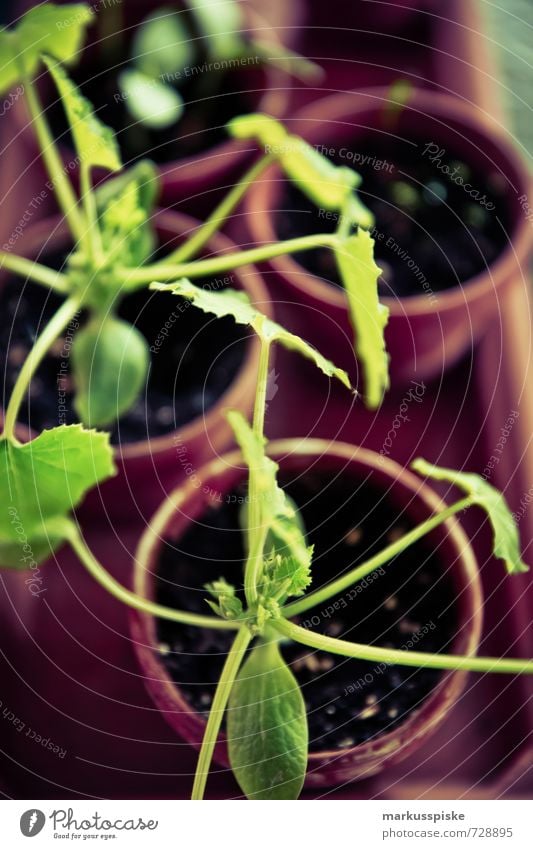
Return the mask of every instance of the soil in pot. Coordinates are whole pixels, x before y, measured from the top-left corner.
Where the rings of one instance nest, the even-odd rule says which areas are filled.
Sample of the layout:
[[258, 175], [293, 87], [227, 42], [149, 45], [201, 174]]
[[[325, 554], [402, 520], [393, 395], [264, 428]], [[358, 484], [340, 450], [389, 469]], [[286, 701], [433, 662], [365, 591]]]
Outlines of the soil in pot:
[[[383, 296], [404, 297], [440, 291], [462, 284], [486, 270], [504, 249], [509, 225], [504, 179], [497, 173], [483, 174], [450, 152], [422, 155], [427, 142], [405, 143], [395, 140], [394, 148], [379, 142], [346, 144], [333, 159], [340, 165], [352, 165], [363, 177], [359, 196], [375, 215], [374, 239], [377, 262], [382, 269], [381, 289]], [[292, 184], [286, 182], [276, 218], [276, 229], [281, 239], [336, 230], [335, 214], [316, 209]], [[324, 248], [296, 255], [295, 259], [310, 272], [326, 281], [341, 285], [332, 252]], [[346, 151], [357, 155], [348, 159]], [[459, 184], [459, 178], [470, 187]]]
[[[110, 435], [115, 444], [133, 443], [171, 433], [208, 411], [228, 388], [242, 365], [246, 354], [247, 334], [230, 319], [218, 320], [215, 333], [209, 317], [173, 297], [143, 290], [124, 299], [119, 312], [143, 333], [152, 349], [150, 372], [146, 391], [131, 410], [121, 418]], [[0, 369], [3, 376], [3, 399], [4, 407], [23, 363], [27, 357], [35, 338], [62, 301], [56, 295], [34, 284], [23, 285], [19, 280], [8, 280], [2, 291], [3, 319], [0, 331]], [[80, 421], [73, 407], [73, 385], [70, 369], [70, 351], [75, 332], [85, 319], [80, 314], [70, 325], [45, 358], [33, 378], [27, 400], [20, 409], [19, 421], [37, 431]], [[64, 257], [46, 257], [52, 267], [61, 268]]]
[[[300, 624], [323, 634], [377, 645], [434, 652], [450, 649], [457, 625], [452, 583], [432, 549], [420, 541], [358, 587], [300, 616]], [[372, 740], [403, 722], [433, 690], [443, 674], [435, 670], [375, 665], [311, 650], [286, 641], [281, 648], [302, 687], [308, 710], [311, 752], [346, 748]], [[385, 499], [366, 482], [358, 487], [336, 475], [305, 473], [297, 482], [280, 479], [301, 509], [310, 542], [314, 543], [313, 588], [345, 571], [375, 553], [409, 528], [407, 520], [400, 519]], [[204, 583], [222, 576], [238, 585], [242, 583], [243, 548], [238, 518], [246, 489], [241, 489], [226, 495], [213, 493], [213, 507], [174, 545], [167, 539], [161, 549], [156, 584], [156, 598], [160, 603], [206, 613]], [[159, 658], [192, 707], [207, 717], [224, 659], [233, 637], [231, 632], [193, 628], [158, 620]]]
[[[110, 62], [113, 67], [104, 69], [94, 66], [82, 66], [72, 70], [71, 75], [102, 121], [117, 133], [123, 161], [129, 164], [143, 157], [148, 157], [158, 164], [164, 164], [199, 154], [230, 139], [225, 126], [231, 118], [254, 110], [257, 104], [258, 92], [265, 84], [259, 65], [253, 63], [226, 70], [216, 70], [219, 63], [205, 61], [189, 70], [190, 74], [173, 85], [185, 102], [184, 112], [178, 121], [166, 128], [152, 129], [138, 121], [129, 111], [126, 98], [120, 83], [120, 72], [129, 65]], [[56, 101], [48, 108], [47, 113], [54, 135], [72, 150], [73, 146], [60, 102]]]

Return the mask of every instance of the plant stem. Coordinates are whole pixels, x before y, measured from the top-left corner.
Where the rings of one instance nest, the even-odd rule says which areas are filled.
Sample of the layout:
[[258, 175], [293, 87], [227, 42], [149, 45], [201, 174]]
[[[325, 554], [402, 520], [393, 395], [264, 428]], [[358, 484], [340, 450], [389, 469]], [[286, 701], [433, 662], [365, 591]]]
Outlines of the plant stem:
[[283, 615], [288, 618], [298, 615], [323, 602], [346, 589], [374, 571], [455, 514], [470, 506], [472, 502], [472, 497], [465, 497], [453, 505], [436, 514], [372, 557], [343, 576], [321, 588], [288, 605], [283, 608]]
[[240, 627], [237, 623], [211, 616], [192, 613], [186, 611], [176, 610], [156, 603], [142, 597], [127, 589], [114, 579], [99, 562], [87, 545], [78, 528], [73, 522], [69, 522], [67, 538], [82, 563], [91, 575], [104, 589], [121, 602], [132, 608], [157, 617], [190, 625], [207, 628], [234, 630]]
[[246, 651], [252, 637], [250, 631], [245, 627], [241, 627], [237, 634], [228, 654], [218, 682], [204, 735], [197, 765], [191, 799], [200, 801], [203, 797], [214, 750], [225, 710], [237, 675]]
[[168, 265], [164, 262], [150, 265], [137, 269], [119, 268], [118, 272], [123, 276], [126, 290], [135, 289], [156, 281], [162, 282], [173, 279], [202, 277], [220, 273], [249, 264], [265, 261], [275, 257], [320, 247], [333, 247], [339, 244], [338, 235], [330, 233], [307, 236], [270, 244], [251, 249], [187, 263], [172, 265]]
[[449, 670], [458, 670], [515, 674], [533, 674], [533, 660], [524, 659], [483, 657], [425, 653], [381, 648], [337, 639], [314, 633], [284, 619], [272, 621], [272, 626], [285, 636], [295, 641], [313, 648], [344, 656], [377, 663], [391, 664]]
[[66, 275], [48, 268], [48, 267], [23, 257], [5, 252], [0, 252], [0, 260], [1, 266], [36, 283], [43, 285], [59, 293], [66, 294], [69, 290], [68, 283]]
[[31, 79], [23, 71], [23, 79], [27, 103], [41, 151], [59, 205], [70, 227], [72, 234], [77, 241], [82, 240], [85, 227], [85, 223], [79, 209], [77, 199], [73, 188], [66, 175], [53, 138], [46, 120], [36, 91]]
[[80, 307], [80, 300], [76, 297], [70, 297], [59, 308], [37, 339], [22, 367], [12, 391], [5, 416], [3, 436], [16, 442], [14, 432], [19, 409], [33, 376], [41, 361], [55, 340], [76, 314]]
[[[245, 568], [244, 582], [246, 599], [249, 605], [254, 604], [258, 597], [257, 586], [259, 580], [262, 565], [264, 544], [268, 530], [264, 525], [261, 501], [259, 495], [260, 490], [257, 470], [250, 465], [249, 472], [248, 495], [249, 499], [248, 522], [248, 556]], [[261, 346], [253, 418], [253, 430], [260, 443], [264, 444], [264, 425], [270, 350], [270, 342], [265, 340], [259, 332]]]
[[88, 254], [96, 265], [103, 260], [103, 256], [102, 247], [98, 222], [95, 195], [92, 189], [90, 177], [90, 170], [83, 161], [80, 166], [80, 184], [82, 200], [85, 212], [87, 227], [85, 238], [86, 247]]
[[274, 156], [270, 154], [262, 157], [243, 177], [230, 191], [195, 233], [192, 237], [165, 258], [165, 264], [185, 262], [193, 258], [217, 231], [221, 229], [230, 214], [236, 207], [250, 186], [255, 180], [274, 160]]

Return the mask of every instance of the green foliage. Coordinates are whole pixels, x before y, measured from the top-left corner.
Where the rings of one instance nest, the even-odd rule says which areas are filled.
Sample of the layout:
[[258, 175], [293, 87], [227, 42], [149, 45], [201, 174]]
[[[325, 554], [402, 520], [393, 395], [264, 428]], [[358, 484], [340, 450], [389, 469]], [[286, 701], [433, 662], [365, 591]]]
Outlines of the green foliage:
[[129, 111], [133, 119], [154, 130], [163, 129], [172, 125], [183, 115], [184, 103], [182, 98], [174, 88], [158, 79], [132, 68], [127, 68], [119, 76], [119, 83], [127, 102]]
[[351, 388], [350, 380], [345, 371], [336, 367], [309, 344], [299, 337], [291, 333], [253, 307], [247, 294], [231, 289], [212, 291], [198, 287], [184, 279], [173, 283], [166, 284], [154, 282], [150, 288], [161, 291], [167, 291], [187, 299], [204, 312], [220, 317], [231, 316], [237, 324], [251, 326], [260, 338], [267, 342], [278, 342], [286, 348], [297, 352], [309, 359], [326, 375], [340, 380], [347, 388]]
[[72, 364], [76, 387], [75, 408], [82, 422], [89, 426], [106, 427], [114, 422], [133, 405], [145, 384], [149, 365], [149, 350], [144, 336], [132, 325], [112, 315], [103, 318], [95, 317], [83, 328], [77, 332], [72, 347]]
[[71, 510], [79, 504], [87, 492], [96, 484], [105, 480], [115, 472], [108, 435], [90, 430], [84, 430], [80, 424], [46, 430], [29, 443], [20, 445], [6, 438], [0, 439], [0, 490], [3, 494], [5, 507], [0, 513], [0, 566], [27, 569], [31, 564], [43, 562], [66, 538], [65, 522]]
[[163, 7], [148, 15], [136, 30], [132, 43], [131, 55], [135, 68], [146, 76], [153, 80], [158, 78], [163, 82], [168, 79], [178, 78], [184, 67], [193, 62], [195, 54], [194, 42], [191, 41], [189, 29], [185, 21], [185, 14], [167, 7]]
[[281, 655], [276, 642], [261, 640], [253, 649], [241, 670], [231, 692], [227, 721], [228, 750], [231, 767], [241, 788], [249, 799], [297, 799], [302, 788], [307, 764], [308, 732], [304, 700], [297, 682]]
[[374, 261], [374, 241], [366, 231], [359, 229], [357, 233], [347, 237], [335, 251], [336, 260], [348, 299], [350, 318], [355, 334], [355, 350], [363, 371], [365, 387], [365, 402], [369, 408], [376, 409], [380, 404], [386, 391], [389, 387], [388, 356], [385, 346], [384, 332], [388, 319], [388, 308], [379, 302], [378, 291], [378, 281], [381, 271]]
[[509, 574], [515, 574], [528, 571], [528, 567], [521, 558], [518, 529], [504, 497], [497, 489], [483, 479], [480, 475], [453, 470], [436, 466], [419, 457], [412, 464], [412, 468], [419, 474], [436, 480], [449, 482], [461, 489], [471, 498], [472, 503], [480, 507], [486, 512], [493, 529], [493, 547], [494, 555], [503, 561]]
[[255, 139], [265, 152], [274, 155], [287, 176], [317, 207], [336, 212], [344, 216], [349, 215], [353, 225], [358, 224], [363, 227], [373, 226], [373, 217], [356, 196], [355, 192], [361, 181], [360, 175], [353, 169], [343, 166], [336, 166], [325, 156], [298, 136], [291, 135], [279, 121], [267, 115], [256, 113], [235, 118], [228, 123], [228, 130], [233, 137], [241, 139]]
[[265, 440], [258, 437], [242, 414], [237, 411], [230, 411], [227, 416], [248, 467], [255, 477], [260, 511], [260, 524], [268, 530], [264, 547], [266, 560], [260, 594], [266, 599], [282, 603], [288, 596], [301, 595], [311, 582], [310, 570], [313, 548], [306, 544], [302, 520], [293, 501], [289, 499], [277, 482], [278, 464], [265, 454]]
[[231, 585], [222, 577], [217, 580], [205, 585], [205, 589], [216, 599], [216, 603], [208, 599], [207, 603], [216, 614], [222, 618], [230, 620], [237, 620], [243, 618], [243, 605], [236, 593], [235, 587]]
[[87, 27], [94, 18], [92, 9], [84, 4], [72, 4], [58, 5], [50, 3], [44, 3], [30, 9], [22, 18], [19, 24], [14, 28], [0, 30], [0, 53], [1, 57], [0, 80], [0, 94], [6, 92], [24, 76], [33, 76], [44, 53], [59, 61], [68, 64], [77, 59]]
[[[95, 195], [103, 247], [108, 260], [119, 261], [121, 266], [135, 268], [144, 264], [151, 256], [156, 246], [156, 240], [152, 221], [152, 217], [159, 190], [158, 176], [156, 166], [148, 160], [143, 160], [128, 170], [105, 182], [96, 190]], [[122, 280], [116, 279], [117, 286], [122, 286]]]
[[91, 104], [80, 92], [76, 85], [70, 79], [62, 67], [48, 58], [44, 57], [47, 66], [55, 82], [63, 104], [71, 130], [76, 150], [82, 164], [87, 168], [101, 167], [113, 171], [121, 170], [122, 165], [120, 155], [114, 132], [100, 121], [95, 115]]

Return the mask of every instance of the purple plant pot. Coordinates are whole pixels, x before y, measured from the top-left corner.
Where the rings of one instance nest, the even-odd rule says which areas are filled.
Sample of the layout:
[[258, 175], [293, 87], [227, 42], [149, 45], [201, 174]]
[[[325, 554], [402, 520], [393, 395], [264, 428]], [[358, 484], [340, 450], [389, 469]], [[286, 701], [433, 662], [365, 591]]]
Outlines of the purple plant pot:
[[[481, 273], [459, 286], [454, 285], [437, 293], [435, 303], [424, 293], [402, 298], [383, 298], [390, 312], [386, 335], [393, 379], [400, 384], [413, 378], [430, 380], [447, 370], [480, 340], [505, 307], [506, 296], [512, 288], [526, 285], [527, 261], [531, 253], [533, 230], [520, 201], [529, 192], [530, 180], [526, 167], [506, 134], [483, 113], [470, 104], [446, 95], [423, 90], [412, 91], [406, 106], [396, 113], [394, 130], [387, 124], [388, 88], [373, 88], [355, 93], [344, 93], [325, 98], [299, 112], [289, 124], [291, 131], [300, 134], [313, 144], [336, 148], [348, 145], [353, 152], [370, 133], [372, 138], [387, 137], [391, 132], [400, 139], [416, 138], [450, 148], [479, 171], [496, 174], [504, 184], [504, 197], [509, 224], [507, 245], [494, 262]], [[354, 371], [354, 357], [351, 344], [352, 335], [344, 290], [306, 271], [295, 256], [275, 258], [268, 265], [268, 281], [277, 299], [291, 302], [295, 327], [305, 325], [307, 337], [336, 362]], [[272, 166], [248, 193], [246, 209], [246, 223], [254, 243], [263, 244], [278, 240], [276, 217], [284, 187], [284, 178], [278, 166]], [[332, 321], [339, 333], [331, 334]]]
[[[405, 521], [414, 525], [426, 519], [443, 506], [436, 494], [416, 477], [393, 461], [368, 450], [344, 443], [318, 440], [282, 440], [271, 443], [268, 451], [284, 471], [299, 475], [309, 469], [325, 471], [353, 478], [355, 487], [366, 479], [383, 492]], [[310, 753], [306, 787], [330, 787], [352, 780], [366, 778], [400, 762], [422, 745], [444, 720], [464, 687], [466, 674], [458, 671], [445, 673], [426, 700], [399, 727], [357, 747]], [[210, 462], [198, 474], [198, 482], [183, 484], [160, 506], [141, 538], [135, 559], [134, 590], [147, 599], [154, 599], [154, 580], [158, 572], [159, 557], [165, 538], [178, 543], [190, 525], [200, 519], [209, 506], [210, 492], [223, 494], [233, 490], [246, 476], [241, 455], [236, 451]], [[459, 523], [455, 519], [445, 522], [430, 535], [431, 543], [442, 558], [442, 568], [451, 576], [456, 596], [458, 627], [450, 652], [474, 654], [479, 643], [482, 620], [482, 592], [474, 553]], [[132, 638], [148, 690], [165, 719], [181, 737], [196, 747], [200, 747], [206, 722], [190, 705], [160, 660], [156, 622], [153, 617], [135, 611], [130, 613]], [[216, 763], [228, 767], [226, 738], [221, 734], [215, 750]]]

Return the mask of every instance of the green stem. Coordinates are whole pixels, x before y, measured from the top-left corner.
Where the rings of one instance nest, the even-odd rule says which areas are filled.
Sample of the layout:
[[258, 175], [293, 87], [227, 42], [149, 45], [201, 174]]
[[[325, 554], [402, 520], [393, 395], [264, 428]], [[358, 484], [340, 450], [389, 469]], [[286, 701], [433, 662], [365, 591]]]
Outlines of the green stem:
[[314, 633], [284, 619], [272, 621], [272, 626], [285, 636], [297, 642], [315, 649], [327, 651], [331, 653], [377, 663], [392, 664], [448, 670], [457, 670], [514, 674], [533, 674], [533, 660], [523, 659], [468, 656], [425, 653], [381, 648], [337, 639]]
[[87, 230], [85, 236], [86, 249], [95, 264], [101, 263], [103, 257], [102, 246], [99, 229], [95, 195], [92, 189], [90, 175], [90, 170], [86, 163], [82, 162], [80, 168], [80, 187], [87, 225]]
[[[260, 577], [263, 559], [263, 550], [268, 530], [264, 525], [262, 511], [262, 506], [259, 495], [260, 491], [257, 469], [250, 465], [248, 491], [249, 500], [248, 521], [248, 556], [245, 568], [244, 584], [246, 598], [249, 606], [253, 605], [258, 597], [257, 587]], [[259, 333], [261, 347], [253, 417], [253, 430], [261, 444], [264, 440], [264, 426], [270, 350], [270, 342], [266, 341]]]
[[67, 538], [82, 563], [91, 575], [102, 587], [119, 601], [132, 608], [153, 616], [188, 625], [207, 628], [234, 630], [239, 627], [236, 623], [210, 616], [172, 609], [148, 600], [125, 588], [109, 574], [105, 568], [101, 565], [87, 545], [75, 523], [69, 522]]
[[163, 282], [172, 279], [201, 277], [221, 273], [239, 267], [268, 260], [280, 256], [320, 247], [336, 247], [339, 243], [338, 235], [329, 233], [300, 237], [282, 242], [278, 242], [251, 249], [187, 263], [172, 265], [167, 265], [164, 261], [137, 269], [120, 268], [117, 272], [122, 275], [125, 281], [125, 288], [129, 290], [141, 287], [155, 281]]
[[470, 506], [472, 502], [472, 497], [465, 497], [453, 505], [436, 514], [375, 555], [367, 561], [336, 580], [292, 603], [283, 608], [283, 615], [288, 618], [298, 615], [320, 604], [351, 586], [379, 568], [401, 552], [455, 514]]
[[18, 413], [23, 399], [27, 391], [33, 375], [40, 363], [52, 344], [76, 314], [80, 307], [79, 298], [71, 297], [64, 302], [51, 319], [35, 342], [20, 372], [13, 388], [5, 416], [3, 436], [16, 442], [14, 434]]
[[236, 678], [247, 648], [252, 638], [250, 631], [246, 627], [242, 627], [237, 634], [228, 654], [218, 682], [200, 750], [191, 798], [200, 801], [203, 797], [214, 750], [225, 710]]
[[19, 256], [4, 252], [0, 252], [0, 260], [1, 266], [36, 283], [43, 285], [59, 293], [66, 294], [69, 290], [67, 277], [63, 274], [31, 260]]
[[192, 237], [165, 258], [165, 264], [185, 262], [193, 258], [206, 245], [209, 240], [223, 225], [232, 211], [236, 208], [248, 189], [262, 172], [274, 161], [274, 156], [269, 154], [261, 158], [243, 177], [231, 190], [201, 226], [197, 230]]
[[78, 241], [82, 240], [85, 229], [85, 223], [79, 209], [77, 199], [73, 188], [66, 175], [53, 138], [44, 115], [38, 96], [32, 81], [24, 72], [23, 79], [28, 107], [45, 164], [53, 186], [58, 203], [69, 225], [74, 238]]

